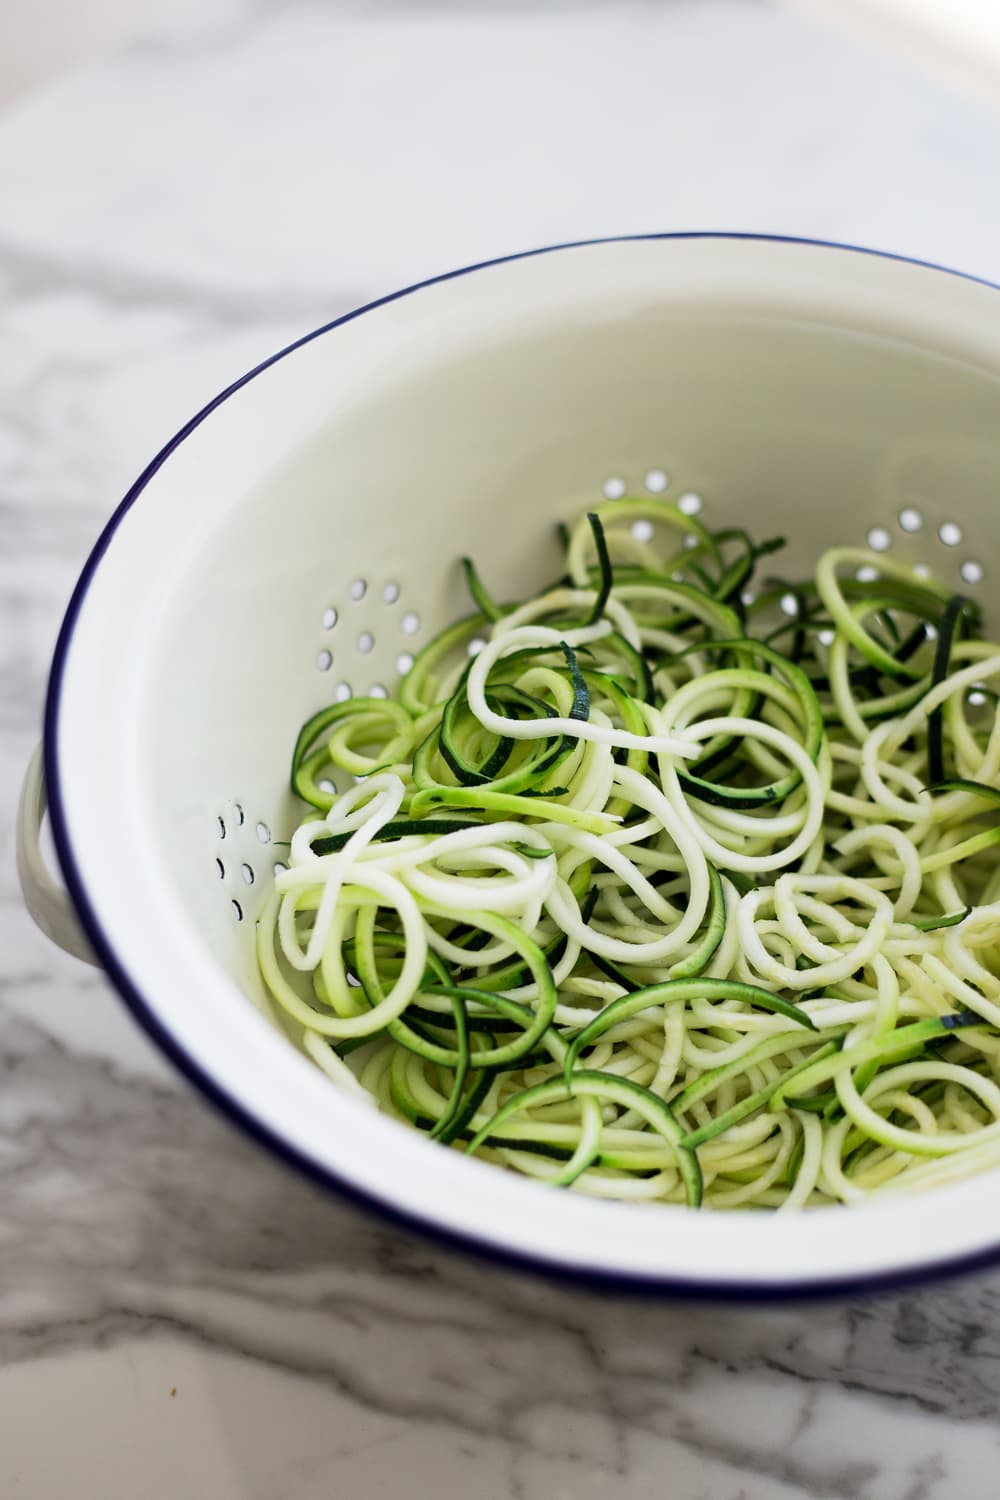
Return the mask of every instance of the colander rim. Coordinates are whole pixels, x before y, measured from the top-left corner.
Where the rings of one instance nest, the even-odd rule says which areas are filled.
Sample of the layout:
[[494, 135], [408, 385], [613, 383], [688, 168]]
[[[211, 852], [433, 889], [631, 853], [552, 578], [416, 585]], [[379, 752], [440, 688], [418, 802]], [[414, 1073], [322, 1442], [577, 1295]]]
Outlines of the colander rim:
[[245, 1135], [308, 1178], [368, 1212], [443, 1245], [511, 1269], [559, 1279], [596, 1291], [658, 1296], [715, 1303], [770, 1304], [874, 1294], [984, 1269], [1000, 1263], [1000, 1240], [975, 1250], [896, 1269], [817, 1276], [800, 1275], [786, 1285], [764, 1284], [735, 1277], [704, 1279], [671, 1272], [655, 1275], [561, 1261], [557, 1256], [516, 1249], [407, 1209], [354, 1182], [303, 1152], [226, 1087], [176, 1038], [119, 958], [90, 899], [73, 849], [60, 775], [57, 745], [63, 679], [77, 622], [97, 570], [124, 518], [170, 455], [225, 401], [278, 362], [333, 330], [421, 290], [492, 268], [550, 254], [606, 245], [697, 240], [790, 245], [863, 256], [928, 270], [1000, 292], [1000, 282], [930, 260], [863, 245], [815, 237], [753, 231], [685, 230], [602, 236], [555, 243], [482, 260], [427, 277], [358, 306], [300, 336], [248, 370], [211, 399], [166, 442], [132, 484], [101, 531], [83, 565], [66, 608], [53, 652], [44, 704], [43, 755], [53, 841], [69, 895], [88, 940], [103, 969], [139, 1026], [201, 1094]]

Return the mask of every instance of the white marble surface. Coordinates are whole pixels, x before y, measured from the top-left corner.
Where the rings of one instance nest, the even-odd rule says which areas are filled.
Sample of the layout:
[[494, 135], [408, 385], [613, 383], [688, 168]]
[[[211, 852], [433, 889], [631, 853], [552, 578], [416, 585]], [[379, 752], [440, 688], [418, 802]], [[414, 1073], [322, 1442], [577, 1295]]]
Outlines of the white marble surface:
[[328, 1200], [244, 1143], [155, 1057], [99, 976], [52, 952], [19, 909], [11, 858], [15, 783], [38, 730], [46, 665], [69, 588], [100, 523], [148, 456], [210, 393], [292, 335], [393, 286], [486, 254], [588, 234], [677, 227], [773, 229], [874, 243], [1000, 277], [1000, 119], [852, 43], [750, 0], [397, 0], [366, 4], [207, 0], [193, 18], [160, 17], [108, 59], [29, 96], [0, 118], [0, 1050], [0, 1495], [21, 1500], [318, 1500], [325, 1496], [558, 1500], [995, 1500], [1000, 1442], [1000, 1274], [845, 1307], [743, 1311], [616, 1303], [456, 1259]]

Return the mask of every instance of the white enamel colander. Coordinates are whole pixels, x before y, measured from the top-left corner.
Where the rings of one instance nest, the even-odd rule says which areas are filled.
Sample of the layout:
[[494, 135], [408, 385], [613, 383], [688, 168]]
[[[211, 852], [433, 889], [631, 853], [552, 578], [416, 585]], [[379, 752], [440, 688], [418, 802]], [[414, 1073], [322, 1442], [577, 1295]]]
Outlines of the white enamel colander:
[[47, 877], [36, 847], [45, 798], [38, 764], [28, 773], [18, 849], [26, 899], [37, 920], [62, 946], [96, 955], [140, 1021], [192, 1079], [261, 1141], [328, 1183], [441, 1235], [550, 1270], [687, 1293], [764, 1296], [872, 1286], [1000, 1257], [1000, 1172], [913, 1198], [791, 1215], [737, 1214], [599, 1201], [536, 1184], [442, 1147], [341, 1092], [289, 1043], [271, 1019], [256, 971], [253, 925], [295, 811], [286, 783], [291, 747], [301, 721], [335, 696], [390, 688], [422, 641], [466, 606], [457, 557], [473, 554], [500, 596], [530, 593], [556, 571], [556, 525], [602, 495], [665, 490], [710, 523], [788, 535], [792, 572], [831, 544], [862, 543], [929, 566], [946, 581], [982, 597], [993, 634], [1000, 632], [994, 582], [1000, 566], [1000, 290], [923, 264], [829, 245], [744, 236], [688, 235], [593, 242], [508, 258], [429, 281], [322, 328], [234, 384], [166, 445], [119, 507], [86, 565], [63, 624], [51, 676], [43, 751], [54, 838], [69, 897]]

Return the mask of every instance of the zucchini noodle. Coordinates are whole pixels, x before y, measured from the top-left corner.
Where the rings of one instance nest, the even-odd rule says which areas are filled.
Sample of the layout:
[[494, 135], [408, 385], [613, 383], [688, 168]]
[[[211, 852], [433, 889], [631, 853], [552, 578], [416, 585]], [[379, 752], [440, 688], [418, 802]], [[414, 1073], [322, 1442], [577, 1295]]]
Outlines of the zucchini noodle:
[[497, 603], [469, 558], [462, 561], [474, 611], [445, 628], [421, 651], [391, 698], [355, 698], [320, 711], [301, 728], [292, 759], [291, 788], [307, 807], [258, 923], [258, 966], [282, 1024], [331, 1082], [448, 1146], [546, 1184], [619, 1201], [792, 1211], [942, 1185], [1000, 1163], [1000, 644], [982, 640], [977, 606], [906, 566], [852, 547], [825, 552], [808, 580], [758, 575], [783, 540], [756, 542], [743, 529], [708, 530], [665, 498], [624, 498], [561, 527], [566, 573], [529, 599]]

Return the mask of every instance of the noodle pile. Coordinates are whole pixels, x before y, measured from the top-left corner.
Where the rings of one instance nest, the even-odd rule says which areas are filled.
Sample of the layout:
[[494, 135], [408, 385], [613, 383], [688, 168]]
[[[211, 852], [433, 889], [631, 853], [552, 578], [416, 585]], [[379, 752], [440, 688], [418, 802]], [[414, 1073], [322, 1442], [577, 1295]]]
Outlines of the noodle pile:
[[995, 692], [1000, 646], [981, 640], [977, 607], [908, 568], [854, 548], [825, 552], [808, 581], [757, 579], [780, 541], [757, 543], [743, 530], [710, 531], [663, 499], [624, 500], [604, 504], [565, 534], [566, 576], [523, 603], [496, 605], [469, 561], [465, 570], [476, 609], [425, 646], [391, 698], [356, 698], [321, 711], [300, 731], [291, 785], [309, 806], [259, 924], [259, 966], [280, 1013], [314, 1061], [339, 1084], [444, 1143], [534, 1178], [600, 1197], [722, 1207], [800, 1208], [955, 1180], [1000, 1161], [1000, 720]]

